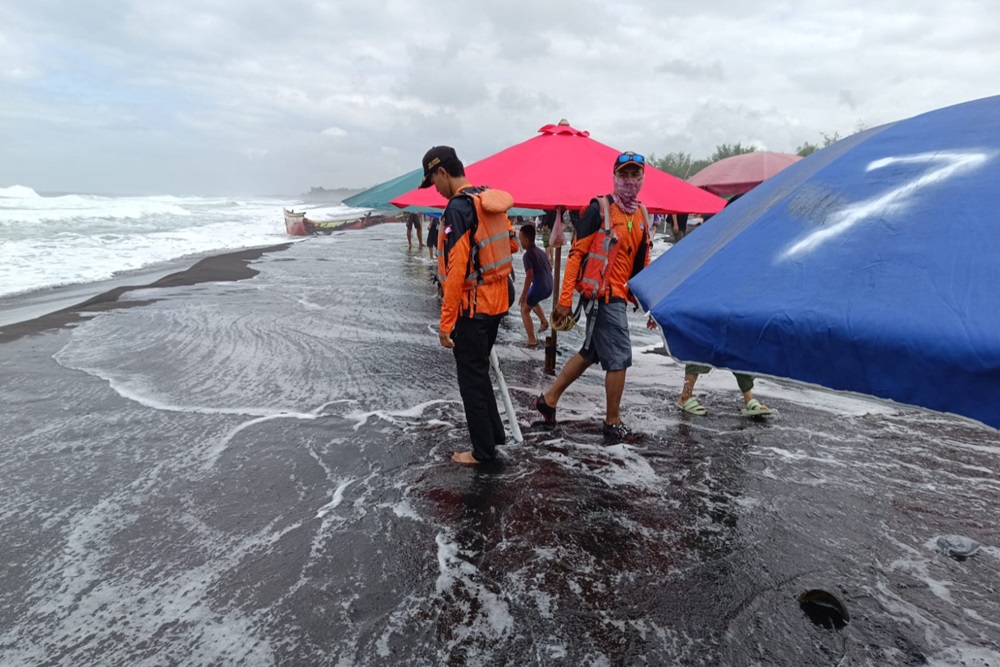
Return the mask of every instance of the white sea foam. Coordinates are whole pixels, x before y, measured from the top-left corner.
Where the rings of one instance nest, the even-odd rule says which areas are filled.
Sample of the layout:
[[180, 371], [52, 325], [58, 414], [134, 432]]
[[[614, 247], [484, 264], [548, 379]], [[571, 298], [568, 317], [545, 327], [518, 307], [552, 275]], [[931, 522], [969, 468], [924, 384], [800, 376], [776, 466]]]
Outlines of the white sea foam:
[[950, 647], [935, 655], [927, 656], [927, 667], [993, 667], [1000, 664], [1000, 651], [988, 648], [965, 645]]
[[345, 489], [356, 480], [348, 479], [340, 483], [335, 490], [332, 500], [327, 504], [320, 508], [316, 516], [318, 518], [322, 518], [331, 511], [336, 508], [342, 503]]
[[[356, 431], [366, 425], [369, 419], [374, 417], [392, 424], [397, 424], [406, 419], [416, 419], [422, 416], [426, 409], [436, 404], [455, 403], [455, 401], [439, 400], [430, 400], [411, 407], [395, 411], [378, 410], [367, 412], [354, 412], [346, 414], [345, 418], [356, 422], [352, 429]], [[428, 422], [438, 425], [447, 423], [434, 419]]]
[[548, 451], [539, 454], [539, 458], [552, 461], [566, 468], [594, 477], [610, 487], [628, 486], [657, 489], [665, 483], [656, 473], [647, 459], [637, 452], [633, 446], [625, 444], [610, 446], [598, 446], [565, 441], [560, 442], [565, 447], [570, 447], [577, 451], [568, 455], [558, 451]]
[[[54, 286], [88, 283], [108, 279], [125, 272], [143, 269], [184, 257], [270, 245], [291, 240], [284, 228], [282, 208], [292, 206], [302, 210], [299, 202], [268, 198], [181, 197], [169, 196], [123, 197], [71, 194], [44, 197], [27, 186], [0, 187], [0, 242], [4, 260], [0, 268], [0, 296], [27, 292]], [[364, 210], [332, 205], [308, 210], [310, 217], [319, 220], [343, 218], [361, 214]]]
[[[73, 510], [62, 549], [53, 552], [36, 568], [39, 593], [28, 600], [27, 617], [45, 620], [46, 636], [30, 640], [16, 627], [0, 632], [0, 641], [5, 645], [4, 664], [40, 664], [51, 659], [61, 641], [70, 641], [81, 647], [90, 644], [114, 645], [116, 651], [142, 651], [136, 647], [165, 627], [174, 626], [183, 661], [192, 664], [222, 664], [230, 660], [242, 664], [273, 664], [275, 657], [272, 642], [256, 634], [257, 619], [236, 609], [210, 608], [205, 602], [221, 577], [249, 554], [273, 543], [297, 524], [276, 532], [269, 527], [257, 533], [237, 536], [223, 543], [208, 543], [203, 546], [214, 555], [203, 563], [180, 569], [171, 568], [125, 571], [118, 568], [115, 536], [129, 529], [142, 518], [129, 510], [145, 489], [147, 483], [142, 480], [91, 507]], [[190, 539], [204, 538], [204, 526], [189, 520]], [[120, 628], [128, 627], [134, 632], [122, 634]], [[133, 664], [153, 664], [136, 658]], [[161, 655], [167, 662], [176, 658]]]
[[16, 185], [10, 187], [0, 188], [0, 198], [15, 199], [29, 199], [40, 198], [40, 195], [31, 188], [24, 186]]
[[419, 521], [422, 521], [423, 519], [408, 500], [404, 499], [392, 505], [391, 509], [396, 516], [403, 518], [408, 518]]
[[[436, 585], [438, 595], [450, 594], [456, 597], [456, 605], [465, 607], [465, 626], [456, 629], [456, 636], [462, 637], [475, 632], [482, 632], [493, 637], [501, 637], [512, 631], [514, 623], [507, 603], [478, 581], [478, 569], [465, 559], [460, 549], [450, 536], [440, 532], [436, 537], [438, 548], [438, 563], [440, 572]], [[474, 607], [467, 604], [466, 596], [473, 598], [479, 603]], [[460, 588], [462, 592], [455, 591]]]

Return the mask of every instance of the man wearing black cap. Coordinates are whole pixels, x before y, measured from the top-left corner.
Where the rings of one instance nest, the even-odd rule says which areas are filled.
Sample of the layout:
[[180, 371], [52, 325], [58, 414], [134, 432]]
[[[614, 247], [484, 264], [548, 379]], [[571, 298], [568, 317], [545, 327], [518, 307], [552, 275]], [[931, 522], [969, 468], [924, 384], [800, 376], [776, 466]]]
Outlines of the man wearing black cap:
[[427, 151], [422, 162], [424, 173], [420, 188], [434, 186], [441, 195], [449, 200], [440, 224], [439, 235], [438, 274], [445, 277], [438, 339], [443, 347], [453, 349], [457, 368], [458, 382], [473, 448], [471, 452], [455, 452], [451, 458], [458, 463], [474, 464], [491, 462], [497, 459], [496, 445], [505, 443], [506, 435], [496, 402], [489, 373], [491, 350], [496, 340], [500, 321], [507, 313], [513, 300], [509, 280], [512, 270], [511, 254], [519, 249], [506, 211], [514, 204], [511, 196], [506, 192], [473, 186], [465, 177], [464, 166], [450, 146], [436, 146]]
[[[562, 393], [593, 364], [598, 361], [605, 371], [606, 413], [602, 432], [609, 442], [632, 441], [634, 437], [631, 430], [621, 420], [620, 403], [624, 388], [626, 369], [633, 363], [627, 315], [627, 301], [632, 299], [626, 282], [649, 263], [651, 221], [645, 208], [637, 198], [643, 183], [645, 157], [630, 151], [617, 156], [613, 168], [614, 191], [612, 195], [592, 199], [576, 227], [573, 242], [567, 261], [561, 293], [552, 315], [552, 327], [558, 330], [563, 328], [572, 308], [574, 291], [581, 291], [581, 306], [587, 316], [585, 340], [581, 350], [567, 361], [552, 387], [534, 400], [533, 406], [550, 426], [556, 424], [556, 408]], [[656, 328], [651, 318], [646, 326]]]

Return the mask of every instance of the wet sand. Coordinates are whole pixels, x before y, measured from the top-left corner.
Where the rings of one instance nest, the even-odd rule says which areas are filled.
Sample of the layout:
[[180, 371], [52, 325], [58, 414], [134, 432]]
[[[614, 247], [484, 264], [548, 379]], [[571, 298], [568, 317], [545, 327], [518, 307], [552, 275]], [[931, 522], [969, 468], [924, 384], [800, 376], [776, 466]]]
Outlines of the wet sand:
[[[639, 313], [629, 316], [636, 354], [623, 401], [623, 418], [646, 438], [638, 444], [606, 446], [599, 435], [604, 376], [590, 371], [563, 396], [556, 429], [538, 428], [529, 401], [548, 383], [541, 350], [525, 350], [519, 317], [502, 324], [497, 349], [526, 441], [501, 447], [505, 464], [489, 472], [456, 465], [448, 457], [468, 442], [452, 356], [438, 346], [432, 263], [407, 245], [399, 226], [384, 226], [295, 244], [280, 252], [208, 261], [192, 274], [130, 290], [27, 328], [0, 345], [0, 462], [4, 491], [0, 499], [0, 660], [1, 664], [368, 665], [1000, 665], [999, 527], [1000, 434], [965, 420], [764, 379], [755, 393], [778, 413], [769, 420], [742, 418], [733, 375], [718, 370], [699, 380], [698, 399], [712, 411], [704, 419], [683, 414], [672, 404], [683, 379], [683, 367], [660, 354]], [[848, 607], [851, 622], [839, 630], [814, 623], [796, 600], [809, 589], [828, 590]], [[963, 534], [985, 545], [977, 555], [960, 562], [939, 551], [937, 536]], [[562, 335], [559, 366], [580, 342], [580, 331]]]
[[[149, 301], [122, 299], [124, 295], [141, 288], [167, 288], [209, 282], [243, 280], [254, 276], [258, 272], [249, 267], [249, 263], [267, 253], [285, 250], [292, 244], [288, 243], [262, 248], [256, 248], [212, 256], [199, 260], [189, 268], [152, 280], [144, 281], [141, 273], [128, 279], [129, 284], [117, 286], [55, 310], [20, 321], [11, 321], [0, 327], [0, 344], [43, 331], [73, 324], [92, 314], [114, 308], [131, 307], [145, 304]], [[18, 310], [21, 302], [31, 299], [36, 295], [27, 295], [20, 299], [16, 297], [5, 300], [4, 308], [10, 311]], [[89, 286], [73, 287], [73, 292], [83, 295]]]

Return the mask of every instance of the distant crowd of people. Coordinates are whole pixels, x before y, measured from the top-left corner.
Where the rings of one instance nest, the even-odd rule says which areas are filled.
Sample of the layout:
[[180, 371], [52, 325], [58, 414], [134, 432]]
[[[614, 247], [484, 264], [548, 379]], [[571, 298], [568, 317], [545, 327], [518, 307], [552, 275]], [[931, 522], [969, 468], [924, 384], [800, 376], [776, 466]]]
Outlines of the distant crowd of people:
[[[518, 304], [530, 349], [539, 346], [532, 316], [538, 319], [538, 334], [550, 329], [569, 330], [585, 315], [585, 337], [581, 349], [565, 363], [554, 383], [531, 403], [546, 425], [555, 425], [559, 398], [589, 367], [599, 363], [605, 372], [606, 408], [602, 429], [607, 443], [634, 442], [635, 434], [621, 419], [620, 408], [627, 370], [633, 362], [627, 314], [627, 303], [635, 301], [626, 283], [648, 264], [658, 226], [677, 244], [688, 232], [688, 215], [651, 216], [639, 198], [646, 166], [645, 156], [630, 151], [619, 155], [612, 166], [613, 193], [595, 196], [582, 212], [568, 211], [561, 221], [554, 210], [536, 219], [522, 220], [516, 233], [507, 213], [514, 204], [509, 193], [474, 185], [467, 180], [463, 164], [452, 147], [436, 145], [424, 154], [422, 188], [433, 187], [449, 201], [440, 219], [430, 218], [427, 241], [429, 257], [438, 259], [437, 278], [442, 294], [439, 340], [442, 346], [453, 350], [472, 449], [452, 454], [453, 461], [466, 464], [489, 463], [497, 458], [496, 447], [507, 440], [489, 376], [490, 356], [501, 320], [514, 304], [513, 255], [523, 248], [524, 279]], [[686, 413], [703, 416], [707, 411], [693, 394], [697, 378], [712, 368], [688, 363], [677, 406]], [[753, 377], [737, 373], [737, 382], [744, 399], [743, 413], [750, 416], [770, 415], [770, 410], [753, 397]], [[572, 229], [572, 242], [558, 293], [552, 276], [553, 250], [564, 242], [565, 228]], [[423, 246], [419, 214], [407, 217], [407, 239], [412, 250], [412, 230], [416, 227], [419, 251]], [[540, 304], [555, 294], [554, 305], [549, 318]], [[650, 316], [646, 326], [653, 331], [658, 327]], [[542, 249], [535, 243], [541, 235]]]

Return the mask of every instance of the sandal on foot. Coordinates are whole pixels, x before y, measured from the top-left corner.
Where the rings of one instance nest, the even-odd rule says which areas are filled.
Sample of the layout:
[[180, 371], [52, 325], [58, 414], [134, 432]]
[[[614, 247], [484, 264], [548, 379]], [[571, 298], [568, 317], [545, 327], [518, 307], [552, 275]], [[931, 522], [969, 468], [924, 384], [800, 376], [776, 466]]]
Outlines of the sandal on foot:
[[545, 425], [552, 426], [556, 424], [556, 408], [548, 406], [545, 400], [543, 393], [533, 400], [533, 408], [539, 412], [542, 415]]
[[678, 402], [679, 407], [685, 412], [695, 415], [701, 416], [707, 414], [707, 409], [703, 406], [700, 403], [695, 397], [691, 397], [682, 403]]
[[753, 399], [747, 402], [741, 413], [746, 416], [758, 416], [769, 415], [773, 412], [768, 407], [762, 404], [757, 399]]
[[604, 422], [602, 426], [602, 433], [607, 444], [630, 443], [636, 442], [639, 438], [632, 430], [623, 423], [611, 424]]

